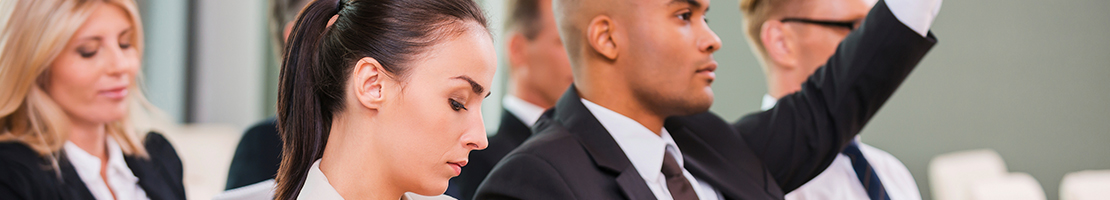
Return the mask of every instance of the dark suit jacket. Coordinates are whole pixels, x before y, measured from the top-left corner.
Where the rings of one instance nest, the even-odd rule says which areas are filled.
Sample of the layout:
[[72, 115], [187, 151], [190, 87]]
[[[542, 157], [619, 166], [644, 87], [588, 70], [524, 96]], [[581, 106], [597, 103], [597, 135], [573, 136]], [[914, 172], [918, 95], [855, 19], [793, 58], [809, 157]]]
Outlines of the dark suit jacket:
[[507, 110], [503, 110], [499, 128], [496, 134], [489, 138], [489, 144], [487, 149], [471, 152], [469, 158], [468, 164], [463, 169], [460, 175], [452, 179], [448, 191], [454, 190], [458, 192], [450, 195], [463, 200], [468, 200], [473, 197], [479, 185], [500, 160], [511, 151], [521, 145], [531, 134], [530, 128], [524, 124], [521, 120]]
[[249, 128], [240, 140], [229, 168], [228, 177], [225, 190], [229, 190], [274, 178], [281, 162], [283, 143], [277, 130], [276, 118], [271, 117]]
[[[741, 126], [743, 133], [711, 113], [667, 118], [665, 126], [683, 153], [686, 169], [697, 178], [707, 182], [727, 199], [782, 199], [784, 194], [795, 189], [823, 171], [900, 84], [935, 42], [932, 35], [925, 39], [904, 25], [892, 15], [881, 0], [871, 12], [860, 29], [850, 34], [839, 46], [836, 54], [804, 84], [802, 91], [786, 98], [770, 114], [758, 115], [757, 123], [742, 122], [757, 127]], [[582, 104], [573, 86], [553, 108], [544, 114], [533, 128], [534, 135], [500, 162], [479, 188], [475, 199], [656, 199], [615, 141], [597, 120]]]
[[[64, 154], [60, 153], [58, 158], [61, 177], [58, 177], [56, 171], [52, 168], [49, 160], [41, 157], [34, 151], [24, 144], [19, 142], [5, 142], [0, 144], [0, 191], [0, 199], [32, 199], [39, 200], [58, 199], [94, 199], [92, 195]], [[175, 200], [186, 199], [182, 179], [183, 174], [181, 161], [172, 145], [159, 133], [149, 133], [144, 140], [144, 146], [150, 155], [149, 159], [126, 155], [124, 159], [128, 166], [139, 180], [138, 184], [152, 200]]]

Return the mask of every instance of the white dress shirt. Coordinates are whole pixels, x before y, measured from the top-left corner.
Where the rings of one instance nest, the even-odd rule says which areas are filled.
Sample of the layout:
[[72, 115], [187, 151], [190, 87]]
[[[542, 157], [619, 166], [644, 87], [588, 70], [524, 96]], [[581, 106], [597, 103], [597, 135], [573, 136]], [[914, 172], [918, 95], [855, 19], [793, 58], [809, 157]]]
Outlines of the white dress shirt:
[[697, 179], [684, 168], [682, 153], [671, 137], [668, 131], [664, 128], [658, 136], [653, 132], [634, 120], [582, 98], [584, 105], [611, 135], [646, 183], [657, 199], [662, 200], [673, 200], [666, 184], [666, 179], [661, 170], [666, 150], [675, 156], [675, 160], [682, 169], [683, 174], [694, 189], [700, 200], [712, 200], [723, 199], [720, 193], [707, 183]]
[[[327, 178], [319, 168], [320, 160], [315, 161], [310, 169], [305, 182], [297, 198], [297, 199], [320, 200], [342, 200], [343, 198], [331, 185]], [[409, 192], [407, 192], [402, 195], [401, 200], [457, 200], [454, 198], [446, 195], [430, 196], [424, 196]]]
[[897, 19], [911, 29], [923, 36], [927, 36], [928, 31], [932, 23], [939, 12], [943, 0], [886, 0], [886, 5]]
[[544, 108], [538, 106], [523, 100], [513, 95], [506, 95], [503, 99], [503, 106], [507, 111], [511, 113], [524, 123], [525, 125], [529, 127], [533, 126], [535, 122], [539, 119], [545, 110]]
[[[849, 157], [839, 153], [827, 169], [811, 180], [792, 192], [786, 194], [785, 199], [790, 200], [813, 200], [836, 199], [869, 199], [867, 192], [859, 180]], [[909, 171], [897, 158], [886, 152], [863, 143], [859, 141], [859, 135], [855, 139], [859, 146], [861, 151], [878, 176], [888, 194], [892, 200], [920, 200], [921, 197], [915, 181]], [[774, 107], [777, 100], [769, 95], [765, 95], [762, 106], [764, 111]]]
[[106, 136], [106, 156], [108, 156], [106, 167], [106, 177], [101, 177], [101, 159], [85, 151], [70, 141], [66, 141], [63, 148], [68, 160], [70, 161], [81, 180], [86, 186], [94, 198], [100, 200], [112, 200], [117, 199], [124, 200], [149, 199], [146, 193], [138, 184], [139, 179], [133, 174], [124, 159], [123, 154], [118, 144], [112, 136]]

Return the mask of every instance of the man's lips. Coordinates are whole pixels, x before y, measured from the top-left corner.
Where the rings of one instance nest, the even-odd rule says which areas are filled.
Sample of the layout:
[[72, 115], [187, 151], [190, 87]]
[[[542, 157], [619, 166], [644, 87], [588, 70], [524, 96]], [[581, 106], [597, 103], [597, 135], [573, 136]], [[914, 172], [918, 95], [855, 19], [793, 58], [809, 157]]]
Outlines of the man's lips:
[[715, 70], [717, 69], [718, 65], [715, 61], [712, 61], [706, 65], [702, 67], [697, 69], [696, 72], [698, 74], [704, 74], [708, 76], [711, 82], [715, 77]]

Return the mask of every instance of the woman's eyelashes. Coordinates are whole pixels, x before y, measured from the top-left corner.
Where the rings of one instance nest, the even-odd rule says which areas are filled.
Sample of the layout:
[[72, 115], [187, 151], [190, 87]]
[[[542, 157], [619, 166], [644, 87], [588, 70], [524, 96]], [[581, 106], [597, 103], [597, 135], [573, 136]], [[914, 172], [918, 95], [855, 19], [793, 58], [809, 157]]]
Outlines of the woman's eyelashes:
[[[78, 52], [80, 56], [84, 58], [90, 58], [94, 56], [95, 56], [98, 51], [95, 49], [88, 47], [81, 47], [77, 48], [77, 54]], [[93, 50], [88, 50], [91, 49]]]
[[468, 110], [463, 104], [456, 100], [454, 99], [450, 99], [449, 97], [448, 102], [449, 104], [454, 111], [467, 110]]

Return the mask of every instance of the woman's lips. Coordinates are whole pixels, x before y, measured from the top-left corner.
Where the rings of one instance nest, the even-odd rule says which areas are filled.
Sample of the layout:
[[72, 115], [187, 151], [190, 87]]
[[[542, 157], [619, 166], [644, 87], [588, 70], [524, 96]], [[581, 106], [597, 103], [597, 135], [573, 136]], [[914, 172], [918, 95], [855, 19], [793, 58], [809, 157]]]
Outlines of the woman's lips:
[[104, 96], [110, 99], [117, 100], [125, 98], [128, 94], [129, 92], [126, 86], [122, 87], [119, 87], [100, 91], [99, 94], [100, 95]]
[[461, 174], [461, 168], [465, 166], [467, 163], [467, 161], [463, 161], [459, 162], [448, 162], [447, 164], [454, 170], [455, 174], [455, 176], [457, 176]]

